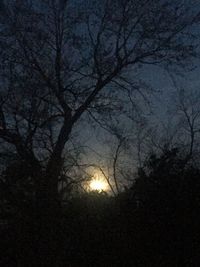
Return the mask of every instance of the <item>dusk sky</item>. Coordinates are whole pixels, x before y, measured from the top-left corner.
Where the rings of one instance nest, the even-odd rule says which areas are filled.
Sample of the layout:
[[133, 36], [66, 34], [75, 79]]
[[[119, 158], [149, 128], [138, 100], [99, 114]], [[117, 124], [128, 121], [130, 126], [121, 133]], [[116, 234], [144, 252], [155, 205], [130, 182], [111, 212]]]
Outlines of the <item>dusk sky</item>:
[[200, 0], [4, 0], [0, 0], [0, 249], [0, 267], [7, 267], [199, 267], [200, 235], [200, 54]]

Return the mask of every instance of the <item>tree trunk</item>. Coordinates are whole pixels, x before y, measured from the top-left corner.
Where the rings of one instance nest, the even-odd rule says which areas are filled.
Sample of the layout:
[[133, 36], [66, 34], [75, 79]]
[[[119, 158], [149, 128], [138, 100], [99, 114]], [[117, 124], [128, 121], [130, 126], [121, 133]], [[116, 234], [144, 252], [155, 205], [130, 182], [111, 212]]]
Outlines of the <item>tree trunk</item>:
[[34, 266], [59, 266], [59, 255], [62, 248], [63, 237], [61, 230], [61, 204], [59, 199], [58, 188], [58, 180], [59, 172], [60, 168], [54, 164], [49, 171], [40, 176], [36, 191], [36, 199], [35, 222], [35, 232], [36, 234], [34, 242], [35, 244], [36, 261]]
[[46, 168], [46, 171], [43, 173], [38, 181], [37, 187], [36, 204], [36, 220], [37, 228], [38, 246], [36, 243], [37, 249], [37, 254], [39, 257], [37, 264], [37, 266], [61, 266], [61, 260], [62, 246], [64, 239], [62, 231], [62, 215], [61, 202], [59, 197], [58, 188], [58, 182], [59, 178], [62, 168], [63, 161], [62, 160], [62, 153], [66, 142], [71, 131], [71, 124], [65, 121], [60, 133], [57, 143], [49, 161]]

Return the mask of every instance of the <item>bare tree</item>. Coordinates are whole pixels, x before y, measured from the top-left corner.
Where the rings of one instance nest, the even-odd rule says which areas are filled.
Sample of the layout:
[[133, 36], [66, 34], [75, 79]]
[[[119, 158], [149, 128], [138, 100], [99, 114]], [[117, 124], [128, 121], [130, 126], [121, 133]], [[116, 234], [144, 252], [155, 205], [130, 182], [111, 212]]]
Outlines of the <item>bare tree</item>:
[[177, 116], [179, 120], [179, 126], [183, 136], [183, 141], [182, 145], [187, 148], [186, 155], [187, 162], [188, 161], [192, 159], [195, 160], [195, 153], [196, 155], [198, 151], [197, 149], [197, 145], [199, 141], [200, 125], [200, 111], [199, 106], [200, 100], [200, 96], [197, 90], [196, 91], [191, 89], [186, 91], [187, 90], [176, 88], [177, 90], [176, 104], [177, 112]]
[[63, 156], [66, 144], [78, 124], [84, 117], [87, 110], [91, 113], [99, 106], [106, 106], [108, 110], [111, 103], [116, 116], [121, 112], [117, 104], [123, 98], [129, 99], [135, 91], [134, 82], [132, 73], [140, 66], [144, 64], [169, 64], [174, 63], [179, 64], [195, 55], [195, 43], [192, 38], [195, 32], [191, 30], [199, 21], [199, 12], [195, 13], [191, 7], [181, 1], [140, 0], [132, 1], [128, 0], [116, 1], [105, 0], [100, 2], [92, 1], [87, 5], [84, 1], [80, 8], [72, 1], [31, 1], [11, 1], [3, 1], [1, 15], [1, 26], [0, 51], [2, 59], [1, 77], [3, 82], [1, 83], [0, 138], [5, 142], [11, 145], [21, 160], [32, 166], [32, 175], [36, 188], [38, 204], [46, 210], [47, 214], [54, 214], [58, 207], [58, 183], [64, 161]]

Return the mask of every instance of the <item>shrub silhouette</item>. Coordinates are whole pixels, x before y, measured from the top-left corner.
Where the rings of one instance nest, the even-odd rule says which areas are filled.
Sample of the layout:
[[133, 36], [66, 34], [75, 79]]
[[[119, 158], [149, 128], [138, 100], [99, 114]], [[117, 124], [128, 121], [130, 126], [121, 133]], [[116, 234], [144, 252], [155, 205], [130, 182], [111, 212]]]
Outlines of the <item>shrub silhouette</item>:
[[[7, 224], [1, 224], [1, 246], [4, 252], [1, 257], [1, 266], [39, 266], [95, 266], [100, 267], [125, 266], [198, 266], [199, 262], [198, 258], [200, 246], [200, 170], [191, 164], [186, 164], [177, 149], [164, 151], [162, 155], [151, 155], [147, 160], [143, 168], [138, 170], [138, 175], [132, 186], [121, 193], [117, 197], [113, 197], [103, 192], [78, 193], [63, 204], [62, 213], [59, 218], [59, 229], [52, 229], [55, 237], [53, 241], [49, 239], [47, 231], [43, 233], [46, 246], [50, 246], [51, 255], [46, 254], [38, 248], [40, 236], [38, 232], [37, 216], [34, 212], [34, 196], [27, 199], [28, 192], [24, 183], [26, 175], [23, 171], [24, 179], [13, 177], [14, 181], [20, 180], [19, 189], [11, 196], [17, 198], [22, 197], [19, 203], [28, 203], [29, 209], [24, 205], [18, 205], [10, 200], [9, 204], [15, 212], [10, 212], [8, 217], [2, 215]], [[4, 178], [1, 183], [2, 199], [9, 201], [9, 194], [12, 190], [15, 183], [8, 184]], [[7, 178], [9, 172], [6, 172]]]

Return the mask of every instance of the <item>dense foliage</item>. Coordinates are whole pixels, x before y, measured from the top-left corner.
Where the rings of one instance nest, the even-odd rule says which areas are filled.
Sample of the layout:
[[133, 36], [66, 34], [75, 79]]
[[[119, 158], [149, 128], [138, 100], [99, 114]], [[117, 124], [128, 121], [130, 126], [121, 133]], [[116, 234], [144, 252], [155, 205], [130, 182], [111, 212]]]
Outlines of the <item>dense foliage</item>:
[[[103, 266], [198, 266], [200, 243], [200, 170], [182, 159], [176, 148], [159, 155], [151, 155], [143, 168], [138, 171], [138, 175], [131, 187], [116, 197], [112, 197], [105, 193], [92, 192], [78, 194], [63, 204], [62, 214], [56, 215], [60, 225], [49, 236], [45, 229], [41, 229], [37, 224], [37, 218], [34, 212], [34, 196], [29, 193], [23, 183], [23, 176], [20, 181], [16, 176], [16, 184], [19, 188], [10, 188], [10, 192], [1, 196], [1, 212], [4, 218], [1, 222], [1, 266]], [[42, 248], [39, 241], [42, 233], [47, 244]], [[1, 183], [1, 190], [7, 186], [2, 178]], [[45, 246], [50, 246], [46, 255]], [[11, 201], [14, 193], [16, 201]]]

